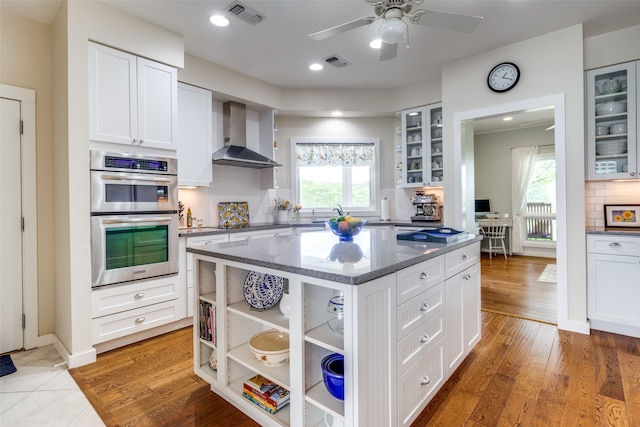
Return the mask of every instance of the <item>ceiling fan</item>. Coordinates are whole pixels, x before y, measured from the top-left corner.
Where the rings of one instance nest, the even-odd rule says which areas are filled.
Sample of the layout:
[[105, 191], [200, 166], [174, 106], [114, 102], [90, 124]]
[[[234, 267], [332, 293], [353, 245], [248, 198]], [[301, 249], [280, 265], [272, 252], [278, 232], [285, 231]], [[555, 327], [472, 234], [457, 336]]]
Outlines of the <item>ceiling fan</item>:
[[320, 40], [363, 26], [368, 25], [379, 19], [383, 20], [378, 32], [382, 41], [380, 56], [381, 61], [392, 59], [396, 57], [398, 43], [408, 37], [408, 27], [402, 18], [407, 17], [410, 23], [450, 30], [470, 33], [483, 21], [482, 17], [422, 9], [413, 11], [414, 7], [420, 4], [425, 0], [364, 0], [374, 7], [375, 15], [361, 18], [308, 35], [312, 40]]

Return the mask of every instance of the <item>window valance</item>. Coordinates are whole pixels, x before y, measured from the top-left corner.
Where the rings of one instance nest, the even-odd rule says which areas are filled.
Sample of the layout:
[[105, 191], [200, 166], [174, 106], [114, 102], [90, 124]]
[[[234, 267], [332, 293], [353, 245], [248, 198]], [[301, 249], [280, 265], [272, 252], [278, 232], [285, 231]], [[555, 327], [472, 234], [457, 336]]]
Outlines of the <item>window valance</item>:
[[313, 166], [373, 166], [375, 162], [375, 147], [373, 143], [297, 143], [295, 146], [296, 162], [296, 166], [300, 167]]

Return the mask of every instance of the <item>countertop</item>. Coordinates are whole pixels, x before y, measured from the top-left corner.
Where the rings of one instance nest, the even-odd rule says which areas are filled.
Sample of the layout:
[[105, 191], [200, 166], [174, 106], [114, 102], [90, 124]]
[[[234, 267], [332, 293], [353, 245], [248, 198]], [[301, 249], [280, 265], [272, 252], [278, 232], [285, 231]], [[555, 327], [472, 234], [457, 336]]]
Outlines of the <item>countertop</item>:
[[635, 229], [613, 228], [595, 227], [591, 227], [586, 229], [586, 234], [603, 234], [610, 235], [631, 236], [640, 237], [640, 229]]
[[[243, 228], [233, 228], [203, 227], [179, 228], [179, 237], [190, 237], [229, 233], [233, 233], [257, 231], [275, 229], [288, 228], [292, 227], [297, 228], [306, 228], [310, 227], [319, 228], [324, 228], [324, 221], [317, 221], [313, 222], [306, 220], [302, 220], [298, 222], [292, 222], [287, 224], [265, 223], [259, 223], [251, 224], [247, 227]], [[408, 227], [425, 229], [443, 227], [442, 223], [436, 222], [423, 222], [417, 223], [406, 220], [395, 220], [385, 221], [378, 219], [367, 219], [367, 226], [387, 226], [389, 225], [401, 227]]]
[[392, 226], [365, 229], [350, 242], [339, 242], [338, 238], [328, 230], [309, 233], [302, 233], [263, 239], [255, 239], [207, 245], [195, 245], [187, 248], [187, 252], [303, 275], [347, 284], [356, 285], [370, 281], [481, 240], [480, 236], [469, 234], [454, 243], [445, 244], [439, 243], [403, 241], [396, 240], [397, 229]]

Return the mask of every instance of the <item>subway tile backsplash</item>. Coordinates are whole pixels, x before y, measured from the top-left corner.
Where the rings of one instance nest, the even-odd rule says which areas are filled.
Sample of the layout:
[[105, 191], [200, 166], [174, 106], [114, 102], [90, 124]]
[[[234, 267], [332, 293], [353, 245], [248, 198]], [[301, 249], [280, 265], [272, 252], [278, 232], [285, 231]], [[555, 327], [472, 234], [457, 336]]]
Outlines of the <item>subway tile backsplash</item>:
[[585, 207], [586, 225], [588, 228], [597, 227], [604, 227], [604, 210], [603, 206], [609, 204], [640, 204], [640, 179], [633, 181], [621, 182], [611, 181], [593, 181], [585, 183]]

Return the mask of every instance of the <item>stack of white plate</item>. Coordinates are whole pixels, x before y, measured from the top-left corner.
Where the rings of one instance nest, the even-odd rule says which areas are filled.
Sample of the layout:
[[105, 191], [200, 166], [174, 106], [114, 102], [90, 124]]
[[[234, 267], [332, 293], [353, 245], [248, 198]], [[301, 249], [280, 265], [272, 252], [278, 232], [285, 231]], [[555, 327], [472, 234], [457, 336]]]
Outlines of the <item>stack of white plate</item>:
[[596, 141], [596, 154], [601, 155], [616, 155], [623, 154], [627, 152], [627, 140], [613, 140], [609, 141]]

